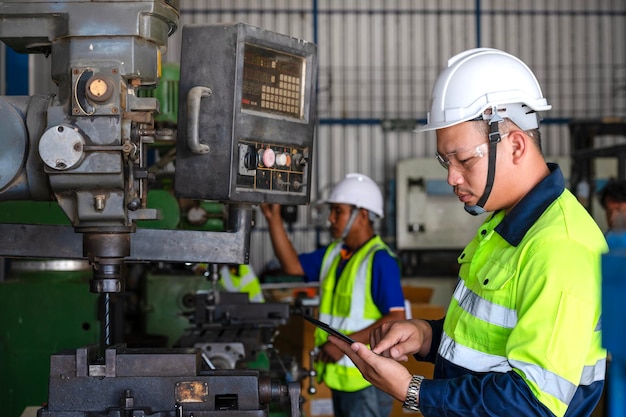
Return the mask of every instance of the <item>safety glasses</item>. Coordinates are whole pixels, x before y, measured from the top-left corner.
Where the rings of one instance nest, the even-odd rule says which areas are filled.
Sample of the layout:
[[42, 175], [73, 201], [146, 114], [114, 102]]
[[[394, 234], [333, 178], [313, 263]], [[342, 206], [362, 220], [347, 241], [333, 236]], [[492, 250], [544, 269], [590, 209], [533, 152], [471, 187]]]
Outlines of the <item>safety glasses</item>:
[[469, 148], [463, 149], [443, 155], [436, 151], [436, 158], [440, 165], [448, 171], [451, 167], [459, 171], [466, 171], [470, 169], [482, 158], [487, 155], [487, 141], [478, 145], [475, 145]]
[[[466, 148], [465, 148], [443, 155], [436, 151], [436, 158], [439, 163], [444, 169], [449, 170], [451, 166], [458, 171], [464, 172], [469, 170], [481, 159], [487, 155], [488, 149], [488, 142], [483, 142], [483, 143]], [[499, 136], [502, 138], [506, 137], [509, 133], [508, 132]]]

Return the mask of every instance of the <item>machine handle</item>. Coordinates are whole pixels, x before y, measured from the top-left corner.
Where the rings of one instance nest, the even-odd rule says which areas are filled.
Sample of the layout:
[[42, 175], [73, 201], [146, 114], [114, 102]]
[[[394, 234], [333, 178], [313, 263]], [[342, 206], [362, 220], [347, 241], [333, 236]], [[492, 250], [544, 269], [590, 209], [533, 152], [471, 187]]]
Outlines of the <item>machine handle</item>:
[[212, 90], [210, 88], [201, 86], [195, 86], [190, 89], [187, 96], [187, 138], [189, 147], [193, 153], [202, 155], [209, 152], [209, 145], [199, 143], [199, 135], [198, 130], [199, 120], [200, 104], [202, 97], [208, 97], [212, 94]]
[[317, 349], [314, 349], [309, 352], [310, 366], [310, 370], [308, 371], [309, 381], [308, 394], [313, 395], [317, 393], [317, 389], [315, 386], [315, 378], [317, 374], [314, 364], [315, 358], [317, 355]]
[[301, 387], [299, 381], [288, 382], [288, 390], [290, 402], [290, 417], [301, 417], [302, 414], [300, 410], [300, 401]]

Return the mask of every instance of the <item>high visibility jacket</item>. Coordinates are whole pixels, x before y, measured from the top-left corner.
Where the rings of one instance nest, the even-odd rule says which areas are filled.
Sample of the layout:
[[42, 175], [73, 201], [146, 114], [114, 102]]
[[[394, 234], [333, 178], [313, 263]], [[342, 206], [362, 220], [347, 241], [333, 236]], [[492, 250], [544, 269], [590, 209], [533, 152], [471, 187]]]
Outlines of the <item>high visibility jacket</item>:
[[250, 302], [264, 302], [264, 298], [258, 277], [256, 275], [250, 266], [245, 264], [240, 264], [235, 271], [225, 264], [220, 270], [220, 283], [227, 292], [244, 292], [248, 293]]
[[[341, 259], [340, 253], [342, 248], [341, 242], [331, 244], [327, 249], [323, 259], [320, 277], [320, 301], [319, 314], [320, 320], [349, 335], [372, 324], [383, 316], [373, 301], [371, 293], [372, 271], [372, 265], [375, 252], [382, 250], [386, 250], [394, 256], [379, 236], [375, 236], [367, 242], [350, 257], [338, 279], [337, 268]], [[325, 364], [317, 363], [318, 376], [330, 388], [342, 391], [353, 392], [372, 385], [364, 379], [359, 371], [348, 357], [344, 355], [338, 362]], [[327, 333], [319, 329], [315, 329], [315, 343], [318, 347], [327, 341]]]
[[608, 249], [602, 233], [593, 220], [570, 192], [564, 189], [564, 181], [559, 168], [551, 167], [554, 172], [545, 179], [508, 214], [497, 212], [485, 221], [474, 238], [458, 258], [460, 264], [459, 279], [441, 331], [437, 332], [437, 323], [433, 325], [433, 343], [440, 339], [435, 367], [435, 379], [424, 381], [421, 388], [419, 403], [424, 416], [484, 415], [489, 416], [588, 416], [593, 410], [601, 394], [606, 366], [606, 352], [601, 345], [601, 273], [600, 268], [601, 254]]

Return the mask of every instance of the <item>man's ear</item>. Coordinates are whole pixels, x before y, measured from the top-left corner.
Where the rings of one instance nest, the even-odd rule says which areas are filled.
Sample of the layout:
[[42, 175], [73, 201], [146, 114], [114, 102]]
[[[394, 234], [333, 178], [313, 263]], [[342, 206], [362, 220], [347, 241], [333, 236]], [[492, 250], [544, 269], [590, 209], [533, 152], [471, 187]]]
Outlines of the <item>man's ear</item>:
[[369, 211], [363, 208], [359, 208], [359, 213], [358, 217], [362, 219], [363, 222], [369, 223]]
[[513, 163], [519, 163], [525, 156], [529, 146], [532, 139], [526, 135], [523, 131], [519, 130], [514, 130], [509, 133], [508, 138], [510, 145], [511, 155]]

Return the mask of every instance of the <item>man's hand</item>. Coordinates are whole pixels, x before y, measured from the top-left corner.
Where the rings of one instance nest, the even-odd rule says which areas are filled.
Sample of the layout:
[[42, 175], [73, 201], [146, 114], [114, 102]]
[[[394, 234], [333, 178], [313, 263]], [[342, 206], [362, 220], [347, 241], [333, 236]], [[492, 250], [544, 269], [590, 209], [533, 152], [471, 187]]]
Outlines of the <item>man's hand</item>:
[[260, 205], [260, 207], [262, 212], [268, 223], [272, 222], [274, 220], [278, 221], [279, 219], [282, 223], [282, 217], [280, 208], [281, 208], [280, 204], [270, 204], [264, 203]]
[[357, 341], [351, 345], [336, 337], [331, 335], [327, 339], [349, 357], [361, 372], [364, 378], [378, 388], [402, 402], [406, 401], [406, 396], [409, 384], [411, 379], [411, 375], [405, 366], [393, 359], [379, 355], [368, 349], [367, 346]]
[[409, 356], [417, 353], [421, 356], [426, 356], [430, 350], [432, 338], [432, 330], [427, 322], [420, 320], [403, 320], [401, 321], [387, 322], [376, 328], [370, 332], [370, 343], [373, 352], [382, 356], [394, 359], [398, 361], [407, 361]]
[[411, 379], [411, 375], [405, 366], [397, 361], [406, 361], [410, 355], [417, 353], [422, 356], [426, 356], [430, 350], [432, 339], [432, 330], [429, 324], [423, 320], [403, 320], [386, 322], [370, 331], [370, 343], [372, 350], [368, 349], [363, 343], [357, 342], [351, 345], [336, 337], [329, 334], [328, 341], [337, 347], [350, 358], [366, 380], [403, 403], [406, 398], [407, 390]]
[[344, 352], [338, 347], [331, 343], [327, 342], [321, 346], [318, 354], [317, 359], [318, 360], [325, 363], [335, 363], [339, 361], [344, 354]]
[[281, 265], [285, 274], [297, 276], [301, 276], [305, 275], [299, 260], [298, 255], [290, 240], [284, 227], [281, 212], [281, 208], [280, 204], [274, 204], [262, 203], [260, 208], [268, 224], [268, 230], [271, 238], [272, 244], [275, 254]]

